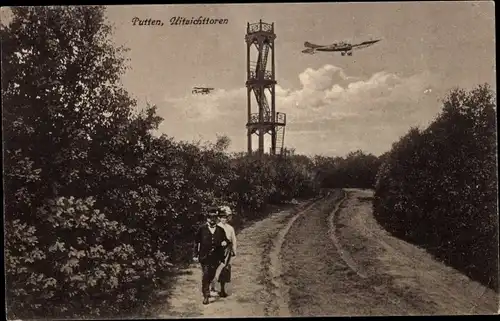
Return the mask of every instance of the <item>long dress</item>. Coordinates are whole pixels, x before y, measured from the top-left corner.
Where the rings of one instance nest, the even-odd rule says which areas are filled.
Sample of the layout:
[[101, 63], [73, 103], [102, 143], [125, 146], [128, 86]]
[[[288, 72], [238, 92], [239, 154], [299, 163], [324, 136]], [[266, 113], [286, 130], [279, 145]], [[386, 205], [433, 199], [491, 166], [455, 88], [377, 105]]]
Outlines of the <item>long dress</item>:
[[230, 241], [226, 247], [224, 255], [224, 260], [221, 264], [217, 270], [218, 280], [220, 282], [229, 283], [231, 280], [231, 257], [232, 257], [236, 247], [236, 238], [234, 230], [231, 225], [227, 224], [219, 224], [226, 232], [226, 236]]
[[228, 246], [225, 251], [225, 259], [219, 275], [218, 281], [221, 282], [227, 283], [231, 282], [231, 264], [230, 264], [232, 253], [230, 246]]

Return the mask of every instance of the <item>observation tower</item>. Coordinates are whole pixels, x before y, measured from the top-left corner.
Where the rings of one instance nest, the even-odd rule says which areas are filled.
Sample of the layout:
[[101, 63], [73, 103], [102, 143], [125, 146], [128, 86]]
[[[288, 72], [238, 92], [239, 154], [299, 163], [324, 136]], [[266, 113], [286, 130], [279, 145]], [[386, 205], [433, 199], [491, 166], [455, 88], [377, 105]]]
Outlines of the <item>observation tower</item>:
[[[259, 155], [264, 154], [264, 141], [266, 133], [271, 136], [271, 142], [270, 155], [276, 155], [277, 149], [279, 154], [283, 153], [286, 118], [286, 113], [276, 112], [275, 101], [275, 86], [277, 83], [275, 79], [275, 47], [274, 42], [276, 38], [274, 31], [274, 24], [263, 23], [261, 19], [258, 23], [247, 23], [247, 32], [245, 38], [247, 46], [247, 78], [246, 82], [247, 92], [248, 119], [246, 123], [248, 144], [248, 153], [252, 154], [252, 139], [254, 134], [258, 135], [258, 151]], [[268, 102], [267, 96], [270, 96], [270, 105]], [[269, 61], [270, 54], [270, 67], [267, 66]], [[253, 95], [256, 99], [251, 99]]]

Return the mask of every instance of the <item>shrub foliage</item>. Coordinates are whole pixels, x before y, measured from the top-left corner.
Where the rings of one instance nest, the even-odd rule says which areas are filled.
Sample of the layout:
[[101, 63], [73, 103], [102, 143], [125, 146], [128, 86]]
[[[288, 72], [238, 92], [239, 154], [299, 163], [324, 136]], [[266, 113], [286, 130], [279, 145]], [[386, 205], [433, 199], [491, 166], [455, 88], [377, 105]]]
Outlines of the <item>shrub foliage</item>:
[[229, 155], [226, 150], [230, 141], [221, 136], [215, 144], [178, 142], [164, 135], [159, 137], [150, 134], [161, 121], [152, 105], [139, 110], [135, 102], [120, 86], [119, 79], [125, 68], [124, 49], [115, 47], [110, 40], [111, 30], [105, 19], [104, 10], [100, 5], [75, 7], [13, 7], [12, 22], [2, 28], [2, 85], [5, 170], [4, 169], [7, 300], [9, 318], [116, 316], [138, 307], [147, 292], [155, 286], [172, 264], [185, 263], [192, 257], [192, 242], [195, 229], [204, 219], [202, 214], [208, 206], [226, 204], [236, 209], [237, 216], [251, 218], [263, 212], [267, 204], [278, 204], [297, 198], [313, 196], [318, 190], [313, 178], [313, 163], [306, 157], [299, 156], [258, 158], [244, 155]]
[[468, 92], [461, 89], [453, 89], [444, 100], [444, 107], [440, 115], [424, 130], [413, 128], [392, 147], [378, 173], [374, 205], [374, 212], [380, 223], [393, 233], [426, 248], [444, 261], [494, 289], [497, 288], [498, 266], [498, 215], [497, 208], [496, 119], [494, 95], [488, 85], [482, 85]]
[[358, 151], [349, 153], [346, 157], [334, 157], [315, 156], [318, 179], [321, 181], [321, 186], [327, 188], [374, 188], [377, 173], [381, 162], [381, 158], [358, 150]]
[[[5, 254], [8, 315], [10, 319], [51, 317], [127, 316], [143, 302], [173, 265], [190, 262], [194, 231], [204, 220], [203, 213], [208, 206], [226, 204], [235, 209], [237, 220], [254, 219], [266, 214], [266, 206], [316, 196], [321, 187], [372, 187], [382, 159], [359, 151], [342, 158], [316, 157], [293, 155], [278, 157], [227, 153], [228, 137], [220, 137], [214, 144], [176, 141], [164, 135], [158, 137], [151, 133], [162, 122], [153, 105], [139, 109], [135, 100], [121, 87], [120, 78], [126, 68], [123, 48], [114, 46], [110, 38], [112, 30], [105, 18], [105, 9], [100, 6], [74, 7], [12, 7], [12, 22], [2, 28], [2, 85], [4, 145]], [[386, 155], [378, 177], [376, 210], [380, 219], [394, 230], [412, 232], [415, 238], [437, 245], [444, 240], [454, 243], [455, 255], [472, 261], [482, 271], [492, 269], [487, 259], [492, 258], [491, 239], [496, 233], [494, 219], [496, 186], [493, 128], [491, 94], [483, 87], [470, 94], [458, 91], [448, 100], [443, 116], [424, 133], [413, 131]]]

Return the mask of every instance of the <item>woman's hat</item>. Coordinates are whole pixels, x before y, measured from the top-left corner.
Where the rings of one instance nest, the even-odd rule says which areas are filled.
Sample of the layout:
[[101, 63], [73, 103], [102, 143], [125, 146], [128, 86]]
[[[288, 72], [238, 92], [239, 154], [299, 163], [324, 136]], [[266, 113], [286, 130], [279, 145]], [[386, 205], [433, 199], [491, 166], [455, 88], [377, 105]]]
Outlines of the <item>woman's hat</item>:
[[230, 206], [221, 206], [219, 209], [220, 214], [223, 216], [227, 216], [232, 215], [232, 212], [230, 208], [228, 207]]

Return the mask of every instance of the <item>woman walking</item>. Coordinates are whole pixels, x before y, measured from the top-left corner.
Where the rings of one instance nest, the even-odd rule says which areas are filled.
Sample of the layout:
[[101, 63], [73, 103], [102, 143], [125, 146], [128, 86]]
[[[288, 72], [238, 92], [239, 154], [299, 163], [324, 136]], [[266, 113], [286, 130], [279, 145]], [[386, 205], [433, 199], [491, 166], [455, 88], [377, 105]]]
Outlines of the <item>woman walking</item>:
[[237, 241], [234, 228], [227, 222], [231, 220], [232, 214], [231, 209], [227, 206], [222, 206], [219, 210], [220, 219], [218, 225], [225, 230], [226, 236], [229, 241], [225, 249], [224, 261], [220, 264], [216, 272], [216, 275], [212, 284], [212, 291], [216, 292], [215, 289], [215, 285], [216, 281], [220, 281], [220, 288], [219, 297], [227, 297], [227, 294], [225, 290], [225, 285], [231, 281], [231, 258], [236, 255]]

